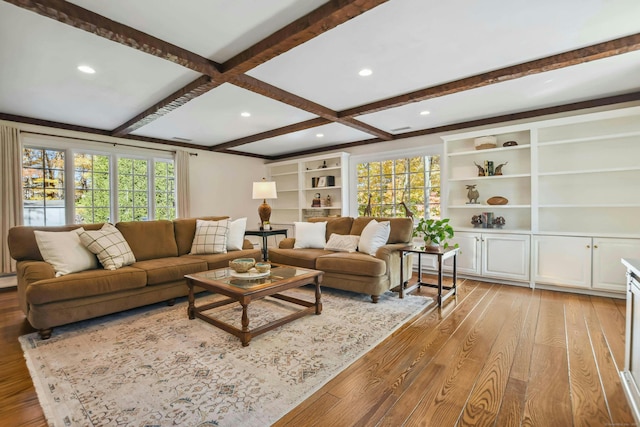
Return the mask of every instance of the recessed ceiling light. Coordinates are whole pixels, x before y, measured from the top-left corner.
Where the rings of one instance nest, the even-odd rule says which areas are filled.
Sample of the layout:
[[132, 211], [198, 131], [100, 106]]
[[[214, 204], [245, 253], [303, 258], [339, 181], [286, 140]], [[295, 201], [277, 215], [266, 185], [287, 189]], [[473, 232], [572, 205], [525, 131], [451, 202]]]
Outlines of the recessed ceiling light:
[[430, 111], [426, 110], [422, 111], [418, 114], [425, 116], [423, 115], [429, 115], [430, 113]]
[[372, 74], [372, 70], [367, 68], [360, 70], [359, 73], [360, 76], [370, 76]]
[[318, 133], [317, 132], [316, 137], [320, 138], [324, 137], [324, 134], [320, 133]]
[[251, 115], [251, 113], [247, 112], [242, 112], [241, 115], [243, 117], [250, 117]]
[[78, 70], [84, 73], [90, 74], [94, 74], [96, 71], [92, 67], [85, 65], [81, 65], [77, 67]]

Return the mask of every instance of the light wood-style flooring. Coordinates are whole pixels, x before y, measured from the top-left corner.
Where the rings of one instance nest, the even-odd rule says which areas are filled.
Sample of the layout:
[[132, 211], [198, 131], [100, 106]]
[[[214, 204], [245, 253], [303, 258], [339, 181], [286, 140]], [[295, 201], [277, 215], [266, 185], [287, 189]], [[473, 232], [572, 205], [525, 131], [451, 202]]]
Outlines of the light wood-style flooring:
[[[441, 310], [433, 306], [348, 368], [274, 425], [279, 426], [398, 426], [402, 425], [447, 426], [462, 425], [485, 426], [636, 426], [623, 392], [618, 373], [624, 361], [625, 300], [612, 299], [463, 280], [457, 298], [448, 300]], [[3, 426], [46, 426], [17, 340], [18, 336], [31, 331], [18, 308], [15, 291], [1, 291], [0, 296], [0, 421]], [[432, 294], [435, 290], [422, 288], [421, 293]]]

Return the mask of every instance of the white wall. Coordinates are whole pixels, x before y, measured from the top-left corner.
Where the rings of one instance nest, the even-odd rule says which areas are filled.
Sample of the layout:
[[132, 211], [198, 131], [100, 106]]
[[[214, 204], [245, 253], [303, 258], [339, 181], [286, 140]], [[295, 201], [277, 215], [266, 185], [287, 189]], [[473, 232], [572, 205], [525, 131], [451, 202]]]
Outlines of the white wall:
[[218, 215], [228, 215], [233, 218], [248, 217], [248, 228], [255, 228], [259, 220], [257, 209], [263, 200], [252, 200], [252, 182], [261, 180], [265, 176], [266, 168], [262, 159], [202, 151], [198, 151], [198, 156], [190, 157], [190, 172], [191, 216]]

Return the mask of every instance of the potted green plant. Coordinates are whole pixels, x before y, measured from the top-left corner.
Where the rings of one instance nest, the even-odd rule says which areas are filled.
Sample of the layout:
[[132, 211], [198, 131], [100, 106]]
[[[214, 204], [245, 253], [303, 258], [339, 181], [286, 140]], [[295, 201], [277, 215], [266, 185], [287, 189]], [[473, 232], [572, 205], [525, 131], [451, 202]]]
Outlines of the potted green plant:
[[[413, 237], [421, 237], [424, 242], [423, 250], [427, 250], [431, 248], [435, 249], [441, 247], [445, 249], [450, 246], [448, 240], [454, 237], [454, 231], [452, 227], [449, 223], [450, 218], [438, 219], [431, 219], [421, 218], [413, 229]], [[453, 247], [458, 247], [457, 242]]]

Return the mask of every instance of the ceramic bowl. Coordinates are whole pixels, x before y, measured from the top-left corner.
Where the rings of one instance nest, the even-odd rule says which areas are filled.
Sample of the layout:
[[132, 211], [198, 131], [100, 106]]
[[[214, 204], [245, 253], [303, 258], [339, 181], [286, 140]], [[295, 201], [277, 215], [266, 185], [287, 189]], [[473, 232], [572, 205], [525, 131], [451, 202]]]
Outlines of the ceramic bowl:
[[255, 266], [256, 270], [260, 273], [264, 273], [270, 271], [271, 267], [272, 266], [268, 263], [264, 262], [259, 262], [255, 264]]
[[240, 258], [229, 261], [229, 267], [238, 273], [244, 273], [249, 271], [255, 264], [255, 260], [251, 258]]

